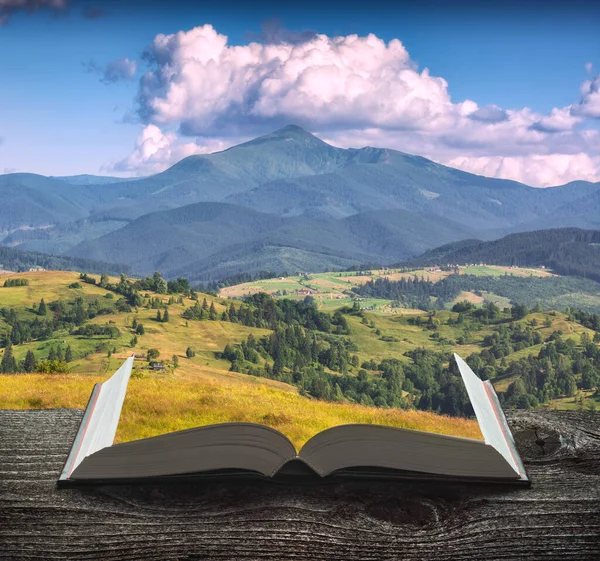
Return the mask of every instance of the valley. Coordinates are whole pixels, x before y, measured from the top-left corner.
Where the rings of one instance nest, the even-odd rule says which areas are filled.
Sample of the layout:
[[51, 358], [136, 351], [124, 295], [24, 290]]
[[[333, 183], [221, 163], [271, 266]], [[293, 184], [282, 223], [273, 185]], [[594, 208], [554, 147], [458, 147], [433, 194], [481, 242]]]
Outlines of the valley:
[[[492, 379], [505, 407], [531, 407], [593, 409], [600, 405], [597, 371], [600, 352], [600, 317], [589, 314], [517, 307], [493, 294], [464, 292], [442, 309], [427, 311], [406, 307], [385, 298], [361, 298], [354, 292], [378, 277], [393, 282], [417, 279], [439, 283], [451, 276], [446, 270], [420, 269], [309, 274], [300, 277], [267, 279], [223, 288], [219, 294], [189, 291], [187, 281], [166, 283], [158, 274], [144, 280], [53, 271], [0, 274], [0, 336], [4, 341], [1, 368], [8, 366], [7, 351], [14, 357], [14, 371], [24, 371], [30, 352], [36, 362], [28, 374], [0, 373], [0, 408], [84, 407], [94, 382], [107, 378], [131, 352], [138, 356], [118, 438], [122, 441], [225, 420], [261, 422], [284, 431], [299, 445], [321, 429], [345, 422], [372, 422], [459, 434], [474, 434], [472, 421], [460, 420], [469, 411], [460, 390], [450, 402], [446, 397], [456, 383], [449, 358], [454, 351], [467, 359], [478, 374]], [[500, 278], [511, 275], [524, 280], [561, 278], [544, 269], [519, 269], [490, 266], [470, 266], [460, 270], [461, 277]], [[541, 368], [557, 369], [553, 377], [538, 382], [529, 373]], [[278, 355], [274, 343], [280, 336], [287, 339], [285, 355]], [[300, 351], [304, 335], [316, 351]], [[290, 319], [283, 323], [276, 319], [282, 313]]]

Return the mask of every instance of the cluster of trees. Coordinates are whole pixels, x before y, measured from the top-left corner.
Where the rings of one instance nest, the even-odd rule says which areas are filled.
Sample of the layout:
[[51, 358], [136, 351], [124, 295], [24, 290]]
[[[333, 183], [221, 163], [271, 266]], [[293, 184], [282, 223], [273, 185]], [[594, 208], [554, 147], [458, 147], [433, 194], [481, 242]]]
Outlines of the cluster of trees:
[[582, 325], [596, 332], [600, 332], [600, 315], [593, 313], [587, 313], [583, 311], [568, 309], [568, 319], [571, 321], [576, 321]]
[[290, 275], [286, 272], [280, 273], [269, 271], [261, 271], [254, 273], [240, 273], [215, 281], [211, 281], [205, 284], [204, 288], [211, 291], [217, 292], [222, 288], [259, 280], [265, 280], [283, 276], [286, 277]]
[[[219, 318], [213, 301], [209, 306], [205, 297], [201, 306], [198, 300], [194, 305], [188, 308], [183, 312], [182, 317], [189, 320], [208, 320], [215, 321]], [[233, 321], [236, 316], [235, 310], [231, 304], [231, 312], [223, 312], [220, 319], [223, 321]]]
[[114, 292], [123, 296], [131, 306], [138, 307], [144, 304], [140, 291], [151, 291], [161, 294], [182, 294], [189, 297], [193, 297], [195, 293], [191, 288], [188, 280], [184, 278], [180, 277], [176, 280], [166, 281], [159, 272], [155, 272], [152, 277], [134, 280], [128, 278], [127, 275], [122, 273], [117, 283], [111, 283], [107, 273], [102, 273], [99, 280], [85, 273], [80, 273], [80, 279], [84, 282], [95, 285]]
[[238, 346], [226, 345], [221, 356], [231, 362], [231, 370], [283, 381], [296, 386], [303, 392], [316, 398], [335, 401], [347, 401], [384, 407], [414, 407], [456, 415], [472, 414], [469, 401], [457, 372], [448, 366], [450, 355], [423, 350], [407, 353], [412, 363], [404, 366], [398, 359], [386, 359], [378, 363], [372, 361], [364, 362], [359, 370], [356, 343], [336, 333], [338, 329], [349, 332], [345, 315], [362, 315], [359, 304], [339, 310], [333, 315], [318, 311], [313, 303], [280, 300], [276, 301], [266, 295], [259, 294], [245, 300], [252, 321], [273, 329], [273, 333], [259, 339], [251, 335]]
[[70, 332], [73, 335], [79, 335], [85, 337], [91, 337], [98, 336], [107, 337], [111, 339], [117, 339], [121, 334], [120, 330], [116, 326], [109, 324], [86, 324]]
[[36, 314], [33, 318], [29, 315], [18, 314], [14, 308], [1, 308], [0, 316], [9, 327], [0, 340], [0, 346], [6, 346], [8, 341], [15, 345], [21, 344], [35, 340], [43, 340], [51, 338], [57, 331], [64, 330], [72, 331], [76, 329], [89, 319], [102, 315], [111, 314], [119, 310], [119, 301], [113, 304], [105, 299], [94, 299], [87, 301], [80, 297], [70, 301], [59, 300], [47, 304], [42, 297], [38, 306], [34, 306], [33, 310]]
[[[316, 398], [338, 401], [344, 400], [371, 405], [401, 407], [413, 406], [419, 409], [454, 415], [471, 415], [472, 410], [460, 376], [449, 353], [418, 349], [405, 353], [412, 361], [405, 365], [394, 359], [362, 362], [357, 375], [352, 374], [357, 369], [356, 344], [334, 333], [334, 316], [329, 315], [329, 323], [303, 302], [278, 300], [257, 295], [246, 300], [248, 311], [244, 313], [256, 324], [273, 329], [273, 333], [258, 340], [251, 336], [238, 346], [227, 345], [221, 355], [231, 362], [231, 369], [296, 385], [304, 392]], [[491, 379], [511, 377], [516, 378], [502, 398], [507, 406], [531, 407], [562, 395], [572, 395], [578, 389], [595, 389], [600, 383], [600, 331], [591, 338], [584, 334], [580, 345], [556, 332], [544, 341], [535, 318], [526, 323], [515, 321], [526, 317], [531, 311], [521, 303], [501, 311], [493, 302], [477, 307], [467, 302], [455, 304], [454, 310], [458, 315], [448, 321], [463, 325], [465, 334], [484, 325], [495, 325], [494, 330], [482, 340], [485, 349], [468, 357], [468, 362], [481, 377]], [[539, 354], [508, 364], [505, 359], [511, 353], [542, 344]], [[600, 318], [593, 314], [570, 312], [581, 323], [591, 327], [599, 325]], [[356, 303], [337, 312], [338, 318], [349, 314], [362, 315], [361, 307]], [[428, 318], [417, 320], [435, 331], [440, 324], [433, 311]], [[550, 327], [552, 322], [548, 317], [544, 327]]]
[[227, 344], [221, 356], [231, 362], [231, 369], [262, 377], [279, 380], [296, 386], [304, 393], [316, 398], [331, 401], [345, 401], [382, 407], [412, 407], [452, 415], [464, 416], [473, 414], [469, 400], [458, 372], [452, 367], [451, 355], [421, 349], [406, 353], [412, 359], [410, 364], [404, 365], [397, 359], [385, 359], [378, 363], [372, 360], [363, 363], [355, 376], [349, 371], [358, 367], [358, 358], [350, 352], [357, 350], [351, 341], [330, 335], [323, 338], [323, 334], [308, 330], [298, 325], [293, 325], [258, 340], [251, 336], [236, 347]]
[[512, 323], [500, 326], [490, 335], [484, 337], [483, 345], [490, 348], [490, 352], [497, 358], [501, 358], [517, 351], [542, 343], [542, 335], [531, 326], [524, 326], [520, 323]]
[[303, 393], [319, 399], [334, 401], [348, 401], [385, 407], [406, 407], [408, 402], [403, 398], [401, 372], [399, 365], [390, 366], [382, 376], [374, 376], [362, 369], [355, 375], [350, 375], [349, 368], [358, 367], [358, 357], [350, 353], [356, 350], [354, 343], [347, 339], [307, 329], [297, 324], [278, 328], [273, 333], [258, 340], [252, 335], [235, 348], [228, 344], [221, 355], [231, 362], [231, 371], [244, 371], [252, 375], [278, 380], [297, 386]]
[[38, 361], [33, 351], [28, 350], [24, 359], [19, 364], [14, 356], [12, 344], [10, 342], [5, 348], [0, 364], [0, 373], [10, 373], [25, 372], [30, 373], [34, 372], [45, 373], [63, 373], [68, 372], [68, 363], [73, 360], [73, 354], [70, 346], [63, 350], [60, 344], [57, 348], [51, 347], [47, 360]]
[[3, 287], [14, 287], [27, 286], [29, 285], [29, 281], [28, 279], [18, 278], [14, 278], [10, 279], [7, 279], [4, 283]]
[[[581, 337], [580, 346], [571, 338], [563, 338], [561, 331], [555, 331], [546, 340], [537, 355], [531, 355], [508, 364], [504, 359], [507, 349], [507, 339], [493, 337], [493, 345], [489, 348], [468, 357], [467, 362], [482, 377], [491, 379], [514, 378], [506, 392], [500, 394], [501, 399], [505, 405], [521, 408], [535, 407], [561, 396], [573, 396], [578, 389], [599, 391], [600, 378], [600, 333], [596, 333], [592, 339], [585, 332]], [[523, 335], [526, 341], [530, 341], [525, 328]], [[506, 334], [506, 327], [498, 329]]]
[[391, 299], [396, 307], [407, 307], [425, 310], [443, 309], [444, 303], [457, 297], [460, 291], [456, 292], [453, 288], [440, 282], [436, 283], [416, 277], [412, 278], [403, 278], [397, 281], [392, 281], [386, 278], [377, 278], [357, 287], [353, 288], [354, 292], [362, 297], [373, 298]]
[[168, 323], [169, 321], [169, 312], [167, 307], [162, 315], [161, 314], [160, 310], [157, 311], [156, 320], [157, 322], [164, 323]]
[[332, 315], [328, 313], [319, 311], [313, 299], [309, 296], [303, 301], [297, 301], [285, 299], [281, 300], [274, 299], [266, 293], [260, 293], [246, 297], [243, 304], [237, 309], [232, 302], [229, 307], [219, 315], [212, 302], [210, 308], [205, 298], [201, 306], [198, 301], [191, 307], [182, 312], [185, 319], [200, 320], [208, 319], [234, 322], [249, 326], [276, 330], [281, 325], [299, 325], [311, 330], [320, 331], [324, 333], [349, 334], [350, 330], [345, 314], [339, 311]]

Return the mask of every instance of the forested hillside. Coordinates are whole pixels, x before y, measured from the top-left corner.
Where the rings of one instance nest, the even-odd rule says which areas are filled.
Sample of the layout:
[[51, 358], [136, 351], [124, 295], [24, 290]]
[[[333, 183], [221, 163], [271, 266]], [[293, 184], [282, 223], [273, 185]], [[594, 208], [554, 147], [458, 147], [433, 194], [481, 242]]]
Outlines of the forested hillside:
[[522, 267], [538, 267], [542, 265], [562, 275], [571, 275], [584, 277], [600, 281], [600, 230], [585, 230], [574, 228], [563, 228], [513, 234], [498, 240], [485, 242], [470, 240], [449, 244], [427, 252], [419, 257], [402, 264], [409, 267], [420, 267], [428, 265], [438, 265], [480, 263], [503, 265], [514, 265]]
[[0, 246], [0, 270], [19, 271], [26, 271], [33, 268], [40, 268], [48, 270], [58, 270], [85, 271], [91, 273], [101, 273], [106, 272], [111, 274], [130, 273], [131, 269], [128, 265], [124, 265], [92, 260], [82, 257], [73, 257], [50, 255], [38, 252], [24, 251], [18, 249]]

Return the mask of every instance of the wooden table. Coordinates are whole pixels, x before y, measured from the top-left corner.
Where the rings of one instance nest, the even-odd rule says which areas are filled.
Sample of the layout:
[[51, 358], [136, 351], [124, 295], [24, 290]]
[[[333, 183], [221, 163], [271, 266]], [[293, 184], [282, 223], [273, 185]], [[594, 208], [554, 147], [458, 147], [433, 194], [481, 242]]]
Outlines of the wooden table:
[[585, 412], [516, 412], [509, 414], [509, 421], [533, 484], [532, 489], [516, 489], [503, 486], [401, 482], [332, 482], [301, 485], [237, 482], [57, 489], [56, 481], [83, 412], [76, 410], [48, 410], [40, 411], [0, 411], [0, 559], [151, 560], [233, 559], [320, 560], [476, 560], [577, 559], [600, 560], [600, 414]]

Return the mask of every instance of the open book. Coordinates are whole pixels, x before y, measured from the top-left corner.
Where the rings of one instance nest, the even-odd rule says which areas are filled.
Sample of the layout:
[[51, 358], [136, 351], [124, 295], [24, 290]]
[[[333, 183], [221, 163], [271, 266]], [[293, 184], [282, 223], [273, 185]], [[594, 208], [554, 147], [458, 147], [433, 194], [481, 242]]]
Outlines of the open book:
[[74, 484], [166, 480], [195, 477], [256, 476], [267, 478], [307, 474], [325, 476], [440, 478], [529, 483], [528, 479], [492, 385], [489, 381], [482, 382], [461, 358], [455, 355], [456, 360], [485, 440], [456, 437], [377, 425], [357, 424], [343, 425], [328, 429], [314, 436], [297, 452], [291, 442], [280, 432], [263, 425], [248, 423], [227, 423], [205, 426], [125, 443], [113, 445], [114, 438], [134, 358], [129, 358], [109, 380], [95, 386], [58, 484]]

